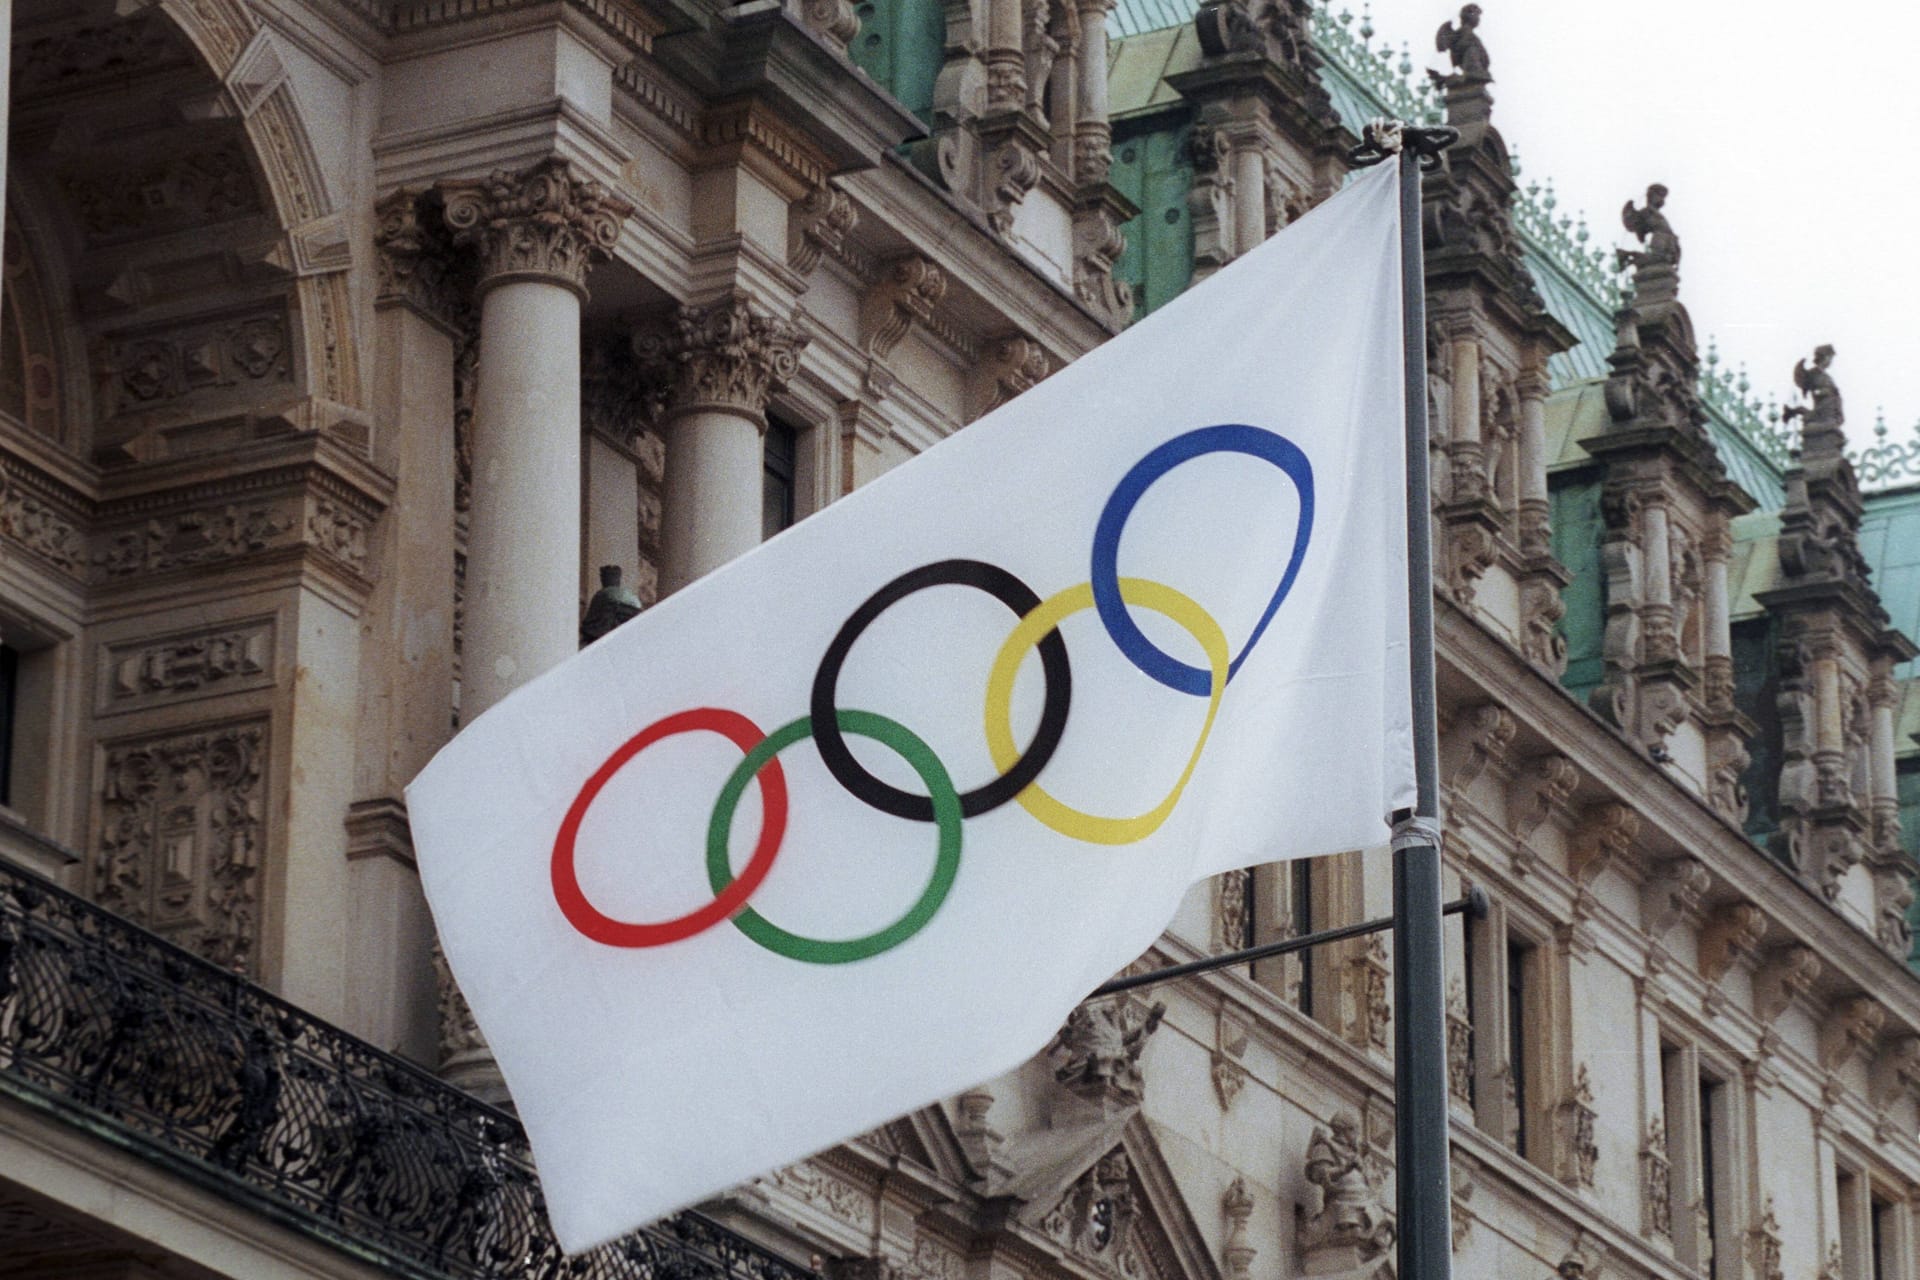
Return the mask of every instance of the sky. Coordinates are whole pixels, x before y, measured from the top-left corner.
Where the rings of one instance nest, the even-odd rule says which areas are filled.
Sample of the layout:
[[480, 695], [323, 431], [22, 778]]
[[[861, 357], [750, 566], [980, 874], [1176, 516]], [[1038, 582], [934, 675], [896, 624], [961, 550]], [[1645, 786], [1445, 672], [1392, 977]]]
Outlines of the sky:
[[[1756, 393], [1793, 399], [1792, 366], [1823, 342], [1838, 349], [1832, 371], [1845, 400], [1850, 443], [1870, 444], [1879, 405], [1895, 439], [1909, 439], [1920, 414], [1920, 166], [1914, 157], [1914, 50], [1920, 47], [1920, 5], [1882, 0], [1829, 0], [1817, 5], [1758, 0], [1483, 0], [1482, 34], [1494, 74], [1494, 123], [1521, 158], [1522, 186], [1551, 177], [1563, 212], [1586, 211], [1595, 246], [1629, 245], [1618, 210], [1654, 181], [1671, 188], [1666, 212], [1682, 242], [1681, 293], [1703, 347], [1713, 334], [1725, 364], [1747, 363]], [[1436, 0], [1371, 0], [1374, 43], [1410, 44], [1416, 68], [1448, 66], [1435, 47], [1435, 30], [1459, 8]]]

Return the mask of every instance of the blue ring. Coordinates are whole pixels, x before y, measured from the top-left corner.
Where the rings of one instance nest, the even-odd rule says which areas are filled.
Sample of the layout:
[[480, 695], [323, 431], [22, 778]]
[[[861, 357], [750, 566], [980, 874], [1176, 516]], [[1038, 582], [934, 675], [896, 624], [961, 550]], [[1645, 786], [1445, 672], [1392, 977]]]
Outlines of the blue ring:
[[1229, 681], [1257, 643], [1294, 584], [1310, 539], [1314, 510], [1314, 485], [1310, 460], [1296, 445], [1276, 433], [1243, 424], [1223, 424], [1192, 430], [1152, 450], [1129, 470], [1110, 496], [1096, 526], [1092, 548], [1091, 585], [1098, 615], [1115, 644], [1139, 670], [1170, 689], [1197, 696], [1210, 695], [1212, 672], [1177, 661], [1157, 648], [1134, 623], [1121, 597], [1117, 559], [1122, 532], [1140, 498], [1155, 481], [1184, 462], [1214, 452], [1239, 452], [1271, 462], [1294, 482], [1300, 497], [1300, 516], [1292, 554], [1281, 581], [1240, 654], [1230, 661]]

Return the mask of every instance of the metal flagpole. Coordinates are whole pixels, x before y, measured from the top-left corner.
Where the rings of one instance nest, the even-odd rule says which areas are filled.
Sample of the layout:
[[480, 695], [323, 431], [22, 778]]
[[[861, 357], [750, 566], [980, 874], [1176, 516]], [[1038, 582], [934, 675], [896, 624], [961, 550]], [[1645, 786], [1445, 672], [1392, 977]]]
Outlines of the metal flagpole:
[[1435, 684], [1421, 175], [1459, 135], [1447, 126], [1422, 127], [1389, 120], [1369, 124], [1355, 163], [1397, 159], [1400, 176], [1411, 696], [1417, 791], [1414, 812], [1396, 814], [1393, 845], [1397, 1276], [1402, 1280], [1451, 1280], [1451, 1249], [1447, 1071], [1444, 1018], [1438, 748]]

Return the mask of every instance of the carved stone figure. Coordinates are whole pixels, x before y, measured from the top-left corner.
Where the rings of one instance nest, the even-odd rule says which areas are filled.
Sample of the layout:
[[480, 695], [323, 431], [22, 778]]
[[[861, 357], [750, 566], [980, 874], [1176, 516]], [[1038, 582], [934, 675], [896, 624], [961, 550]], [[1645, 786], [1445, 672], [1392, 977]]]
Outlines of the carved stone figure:
[[1662, 211], [1669, 191], [1664, 185], [1656, 183], [1647, 188], [1645, 208], [1637, 208], [1631, 199], [1623, 207], [1622, 216], [1625, 227], [1641, 241], [1643, 248], [1640, 252], [1620, 251], [1620, 261], [1642, 269], [1659, 265], [1678, 266], [1681, 254], [1679, 239]]
[[1815, 349], [1811, 369], [1804, 360], [1796, 362], [1793, 377], [1795, 386], [1807, 397], [1809, 404], [1802, 406], [1788, 406], [1781, 412], [1785, 420], [1803, 419], [1803, 429], [1809, 433], [1822, 429], [1838, 430], [1843, 425], [1844, 415], [1841, 395], [1828, 370], [1836, 351], [1830, 344], [1823, 344]]
[[1490, 61], [1486, 47], [1476, 32], [1483, 12], [1478, 4], [1468, 3], [1460, 11], [1458, 28], [1451, 21], [1441, 24], [1436, 36], [1436, 51], [1449, 54], [1454, 70], [1451, 75], [1429, 71], [1435, 81], [1444, 86], [1482, 84], [1491, 82]]
[[1394, 1228], [1382, 1208], [1378, 1191], [1368, 1173], [1356, 1118], [1342, 1111], [1333, 1117], [1326, 1128], [1316, 1128], [1308, 1148], [1305, 1169], [1306, 1181], [1322, 1189], [1322, 1205], [1320, 1211], [1307, 1217], [1302, 1234], [1303, 1247], [1311, 1253], [1326, 1248], [1353, 1248], [1363, 1261], [1384, 1253], [1394, 1239]]
[[599, 571], [601, 586], [591, 599], [580, 626], [580, 645], [584, 647], [598, 640], [643, 611], [641, 601], [632, 590], [622, 585], [622, 568], [618, 565], [603, 565]]
[[1142, 1097], [1143, 1081], [1139, 1060], [1146, 1043], [1165, 1016], [1166, 1006], [1159, 1002], [1143, 1013], [1134, 1002], [1110, 1001], [1074, 1008], [1049, 1050], [1058, 1056], [1055, 1077], [1074, 1093], [1093, 1100], [1136, 1104]]

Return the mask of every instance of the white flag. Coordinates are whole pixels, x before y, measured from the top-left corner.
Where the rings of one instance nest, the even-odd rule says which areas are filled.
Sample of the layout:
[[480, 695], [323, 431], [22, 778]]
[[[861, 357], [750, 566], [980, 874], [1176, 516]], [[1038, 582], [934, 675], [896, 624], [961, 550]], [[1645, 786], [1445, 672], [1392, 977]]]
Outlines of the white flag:
[[442, 751], [407, 791], [419, 865], [445, 951], [525, 1122], [559, 1241], [575, 1252], [1009, 1069], [1043, 1048], [1075, 1003], [1154, 942], [1194, 880], [1234, 867], [1384, 843], [1389, 811], [1411, 805], [1398, 168], [1386, 163], [1221, 274], [974, 425], [663, 602], [489, 710]]

